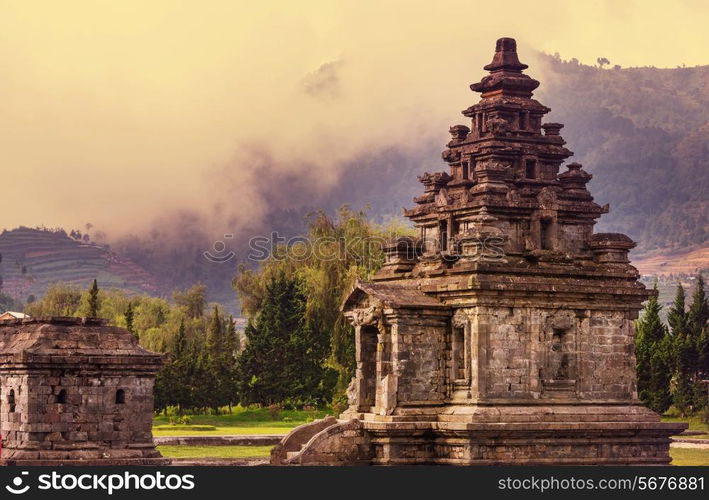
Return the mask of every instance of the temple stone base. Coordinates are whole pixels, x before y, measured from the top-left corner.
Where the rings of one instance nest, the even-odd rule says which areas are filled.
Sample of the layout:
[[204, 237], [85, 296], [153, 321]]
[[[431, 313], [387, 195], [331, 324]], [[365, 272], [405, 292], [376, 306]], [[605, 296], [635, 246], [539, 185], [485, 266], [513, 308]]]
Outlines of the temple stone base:
[[[366, 413], [346, 412], [342, 417], [353, 416], [350, 420], [329, 418], [301, 426], [293, 431], [272, 451], [271, 465], [591, 465], [668, 465], [671, 460], [669, 453], [670, 436], [682, 432], [687, 425], [661, 423], [657, 415], [641, 406], [629, 405], [594, 406], [582, 405], [540, 406], [473, 407], [447, 408], [433, 420], [424, 415], [406, 414], [385, 416]], [[467, 413], [455, 413], [462, 408]]]
[[0, 465], [39, 466], [80, 465], [84, 466], [95, 465], [169, 465], [171, 460], [163, 458], [153, 445], [140, 443], [121, 448], [113, 448], [82, 445], [78, 443], [68, 443], [64, 445], [54, 444], [53, 450], [36, 443], [24, 443], [21, 448], [3, 448]]
[[29, 459], [25, 460], [4, 459], [0, 460], [0, 466], [34, 467], [37, 466], [49, 467], [68, 466], [79, 466], [83, 467], [98, 466], [120, 466], [124, 467], [137, 466], [167, 466], [172, 464], [172, 460], [165, 458], [128, 458], [124, 459], [112, 458], [97, 458], [95, 459], [41, 459], [33, 460]]

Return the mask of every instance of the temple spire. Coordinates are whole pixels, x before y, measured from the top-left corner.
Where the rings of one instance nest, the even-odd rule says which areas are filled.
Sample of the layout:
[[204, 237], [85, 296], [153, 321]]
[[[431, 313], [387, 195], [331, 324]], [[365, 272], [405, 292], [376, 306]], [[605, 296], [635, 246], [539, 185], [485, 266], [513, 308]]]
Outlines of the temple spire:
[[520, 72], [523, 70], [528, 68], [528, 65], [521, 63], [518, 58], [515, 39], [511, 38], [501, 38], [497, 40], [495, 53], [492, 62], [483, 68], [491, 72], [503, 71]]
[[531, 98], [533, 90], [540, 86], [538, 81], [521, 72], [529, 66], [519, 61], [516, 48], [516, 41], [512, 38], [501, 38], [497, 40], [495, 53], [492, 62], [483, 68], [491, 73], [486, 76], [478, 83], [474, 83], [470, 87], [473, 91], [482, 93], [482, 99], [500, 94], [526, 98]]

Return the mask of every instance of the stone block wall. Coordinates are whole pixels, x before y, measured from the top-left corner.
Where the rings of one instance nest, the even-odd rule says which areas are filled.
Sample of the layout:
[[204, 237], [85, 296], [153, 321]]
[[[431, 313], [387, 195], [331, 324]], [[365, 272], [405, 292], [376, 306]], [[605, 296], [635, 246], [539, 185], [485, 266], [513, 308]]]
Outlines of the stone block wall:
[[582, 352], [581, 369], [581, 375], [579, 387], [579, 396], [586, 399], [617, 399], [624, 400], [637, 398], [635, 378], [634, 329], [633, 322], [624, 311], [592, 311], [588, 320], [588, 334], [581, 339], [580, 348]]
[[[120, 449], [138, 449], [143, 445], [152, 448], [153, 378], [130, 375], [100, 376], [66, 370], [53, 370], [48, 373], [34, 373], [30, 375], [12, 375], [3, 377], [1, 385], [2, 401], [0, 408], [0, 432], [3, 437], [3, 458], [9, 458], [14, 455], [13, 450], [22, 450], [23, 458], [41, 458], [50, 451], [72, 450], [73, 456], [77, 456], [77, 450]], [[14, 411], [10, 411], [9, 391], [14, 391]], [[143, 455], [132, 451], [122, 453], [128, 455]], [[117, 396], [118, 391], [122, 391], [122, 395]]]
[[444, 401], [447, 393], [446, 354], [445, 349], [450, 323], [448, 316], [431, 316], [402, 314], [395, 319], [391, 325], [392, 353], [394, 366], [393, 371], [397, 378], [397, 402], [404, 405], [418, 402], [439, 403]]
[[632, 400], [636, 398], [634, 373], [635, 365], [633, 324], [625, 311], [591, 310], [558, 310], [536, 307], [480, 307], [470, 310], [473, 350], [479, 354], [472, 359], [474, 374], [478, 369], [482, 376], [480, 382], [473, 381], [473, 389], [479, 391], [480, 397], [498, 399], [534, 399], [542, 397], [569, 397], [598, 400]]
[[529, 311], [525, 309], [502, 307], [498, 308], [480, 307], [470, 319], [476, 324], [474, 330], [476, 334], [471, 341], [478, 343], [478, 349], [481, 354], [476, 360], [483, 368], [483, 380], [480, 389], [480, 395], [484, 397], [501, 398], [521, 398], [530, 397], [530, 332]]

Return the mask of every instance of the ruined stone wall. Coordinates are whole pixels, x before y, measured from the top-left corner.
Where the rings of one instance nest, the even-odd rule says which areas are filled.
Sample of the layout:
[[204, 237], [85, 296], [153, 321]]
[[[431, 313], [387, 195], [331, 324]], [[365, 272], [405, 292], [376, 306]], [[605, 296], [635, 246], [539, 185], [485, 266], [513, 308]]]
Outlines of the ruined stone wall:
[[479, 355], [474, 361], [482, 367], [481, 378], [478, 389], [481, 397], [502, 398], [525, 398], [532, 397], [531, 391], [536, 388], [529, 372], [535, 369], [531, 360], [532, 341], [531, 334], [533, 329], [532, 318], [529, 309], [502, 307], [498, 308], [478, 307], [471, 319], [475, 324], [473, 342], [477, 343]]
[[[106, 448], [115, 450], [140, 447], [140, 443], [152, 445], [153, 378], [149, 377], [110, 375], [81, 374], [63, 370], [29, 375], [13, 375], [2, 377], [2, 403], [0, 417], [0, 431], [3, 437], [3, 458], [9, 457], [8, 450], [17, 447], [23, 449], [23, 458], [45, 458], [48, 450], [73, 450]], [[8, 397], [12, 389], [15, 395], [15, 411], [11, 412]], [[87, 451], [92, 458], [95, 452]], [[132, 450], [126, 455], [136, 455]]]
[[579, 254], [588, 253], [587, 242], [592, 232], [592, 226], [589, 224], [565, 224], [563, 223], [559, 225], [559, 239], [560, 246], [559, 250], [574, 254]]
[[398, 380], [397, 393], [397, 400], [399, 404], [419, 402], [439, 403], [445, 400], [447, 378], [446, 373], [445, 350], [447, 333], [451, 327], [447, 316], [402, 315], [395, 320], [391, 327], [394, 363]]
[[579, 388], [579, 396], [586, 399], [637, 399], [635, 380], [634, 324], [625, 311], [590, 311], [590, 318], [586, 320], [589, 326], [589, 334], [581, 339], [580, 348], [582, 354], [580, 363], [581, 373]]
[[479, 307], [471, 310], [473, 353], [479, 353], [472, 360], [474, 374], [476, 365], [481, 369], [481, 381], [472, 381], [473, 389], [477, 389], [481, 397], [509, 399], [542, 398], [577, 398], [600, 400], [630, 400], [636, 398], [634, 373], [635, 365], [632, 322], [624, 311], [580, 310], [560, 310], [532, 307]]

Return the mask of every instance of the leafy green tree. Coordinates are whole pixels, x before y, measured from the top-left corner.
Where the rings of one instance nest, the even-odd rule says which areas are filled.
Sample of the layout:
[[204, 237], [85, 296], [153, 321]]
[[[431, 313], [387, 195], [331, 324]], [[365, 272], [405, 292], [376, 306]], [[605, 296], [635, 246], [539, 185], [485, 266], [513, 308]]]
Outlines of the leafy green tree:
[[660, 316], [661, 306], [657, 299], [657, 285], [655, 285], [654, 292], [646, 305], [641, 318], [636, 323], [636, 346], [637, 380], [639, 397], [644, 404], [654, 411], [664, 413], [671, 405], [670, 382], [672, 373], [671, 342], [667, 328], [662, 322]]
[[[336, 370], [338, 375], [335, 392], [342, 396], [355, 370], [354, 330], [340, 312], [340, 305], [344, 295], [358, 278], [366, 279], [380, 268], [385, 258], [380, 244], [390, 237], [410, 233], [411, 229], [400, 224], [390, 223], [386, 226], [378, 226], [370, 222], [364, 212], [355, 212], [344, 206], [334, 219], [321, 211], [311, 217], [307, 236], [304, 241], [289, 248], [281, 247], [276, 248], [273, 256], [256, 271], [242, 267], [232, 283], [238, 292], [243, 311], [251, 321], [245, 336], [250, 340], [249, 332], [253, 329], [259, 316], [263, 312], [267, 285], [273, 276], [284, 273], [291, 278], [299, 281], [306, 297], [304, 315], [311, 337], [310, 349], [325, 359], [324, 364]], [[323, 376], [332, 377], [331, 371], [322, 371]], [[324, 387], [330, 384], [329, 379], [321, 381]]]
[[208, 325], [204, 356], [204, 366], [210, 375], [208, 383], [209, 393], [209, 404], [216, 413], [221, 406], [230, 405], [234, 399], [233, 372], [233, 358], [227, 347], [225, 325], [218, 307], [215, 305]]
[[185, 291], [176, 291], [173, 295], [173, 300], [177, 306], [183, 308], [188, 317], [193, 318], [200, 318], [204, 315], [204, 311], [206, 303], [206, 286], [201, 284], [197, 284]]
[[[143, 295], [131, 296], [120, 290], [99, 290], [99, 315], [111, 324], [128, 328], [140, 339], [140, 344], [150, 350], [170, 353], [169, 361], [158, 374], [155, 386], [155, 408], [162, 411], [169, 406], [176, 406], [179, 413], [187, 410], [200, 411], [236, 401], [234, 385], [234, 358], [226, 354], [231, 348], [227, 346], [215, 346], [214, 350], [220, 363], [231, 361], [230, 369], [213, 369], [206, 348], [210, 328], [217, 325], [212, 316], [191, 317], [183, 305], [173, 305], [162, 299]], [[25, 312], [34, 316], [89, 316], [89, 290], [83, 293], [78, 288], [62, 284], [56, 284], [49, 289], [45, 296], [25, 308]], [[224, 325], [223, 315], [219, 313], [220, 331], [228, 331], [228, 325]], [[228, 343], [225, 335], [220, 335], [225, 339], [218, 342]], [[221, 392], [214, 390], [215, 384], [219, 387]]]
[[82, 292], [77, 286], [61, 283], [57, 283], [50, 286], [47, 290], [42, 299], [27, 305], [24, 310], [28, 314], [33, 317], [50, 316], [66, 316], [71, 317], [76, 316], [82, 299]]
[[206, 343], [207, 353], [212, 357], [218, 357], [223, 346], [223, 322], [218, 308], [215, 304], [210, 320], [207, 332]]

